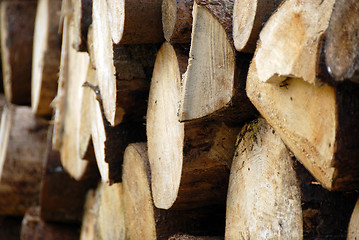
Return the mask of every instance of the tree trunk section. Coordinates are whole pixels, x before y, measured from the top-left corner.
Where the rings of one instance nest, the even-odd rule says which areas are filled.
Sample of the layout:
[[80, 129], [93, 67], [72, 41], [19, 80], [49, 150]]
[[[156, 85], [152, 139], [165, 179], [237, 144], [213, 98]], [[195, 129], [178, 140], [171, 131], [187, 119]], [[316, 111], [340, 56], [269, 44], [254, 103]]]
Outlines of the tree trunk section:
[[359, 145], [356, 137], [359, 133], [357, 122], [359, 115], [359, 87], [349, 82], [340, 84], [336, 88], [328, 86], [316, 87], [300, 79], [289, 79], [280, 84], [266, 84], [259, 79], [255, 60], [253, 60], [249, 71], [247, 83], [247, 94], [260, 113], [273, 127], [296, 157], [327, 190], [350, 190], [357, 189], [359, 181], [359, 164], [356, 160], [359, 156]]
[[126, 233], [127, 239], [168, 239], [169, 236], [179, 232], [185, 232], [190, 234], [199, 235], [223, 234], [222, 223], [223, 216], [221, 210], [217, 207], [198, 209], [188, 211], [162, 210], [155, 207], [152, 200], [151, 182], [151, 175], [149, 162], [147, 154], [147, 148], [145, 143], [130, 144], [126, 149], [124, 159], [123, 181]]
[[355, 0], [346, 1], [344, 0], [337, 0], [330, 20], [328, 30], [326, 34], [325, 53], [327, 69], [337, 82], [346, 79], [359, 83], [359, 36], [358, 38], [359, 30], [359, 2]]
[[234, 49], [232, 42], [228, 39], [226, 31], [222, 24], [203, 6], [195, 3], [193, 13], [193, 24], [191, 45], [187, 70], [183, 78], [183, 86], [181, 92], [181, 100], [179, 115], [181, 121], [197, 119], [211, 115], [218, 116], [223, 119], [227, 118], [231, 121], [237, 122], [245, 121], [253, 117], [255, 111], [253, 107], [250, 103], [245, 93], [245, 81], [251, 56], [243, 54], [237, 54]]
[[193, 21], [192, 14], [193, 4], [193, 0], [162, 0], [162, 20], [164, 36], [167, 41], [173, 43], [190, 43], [191, 39], [192, 21]]
[[160, 43], [164, 42], [161, 19], [161, 0], [144, 0], [140, 2], [132, 0], [107, 0], [108, 10], [108, 14], [112, 39], [115, 44], [137, 44]]
[[34, 39], [32, 60], [31, 93], [31, 103], [33, 111], [36, 115], [49, 116], [52, 114], [53, 110], [50, 105], [57, 93], [58, 79], [58, 70], [60, 62], [61, 48], [61, 35], [58, 33], [60, 16], [58, 14], [61, 8], [61, 0], [39, 0], [36, 14], [34, 34]]
[[89, 26], [92, 24], [92, 9], [93, 1], [91, 0], [73, 0], [74, 16], [74, 38], [72, 44], [75, 49], [82, 52], [84, 51], [88, 51], [87, 46], [87, 39]]
[[233, 13], [233, 37], [234, 45], [237, 51], [244, 52], [253, 53], [255, 50], [257, 41], [259, 37], [259, 34], [263, 26], [266, 22], [282, 1], [283, 0], [269, 0], [271, 1], [263, 0], [235, 0], [234, 4]]
[[7, 101], [14, 104], [25, 105], [30, 105], [31, 101], [31, 67], [32, 57], [33, 35], [37, 1], [5, 1], [1, 3], [1, 46], [2, 66], [4, 90]]
[[46, 138], [48, 125], [44, 120], [36, 118], [29, 107], [20, 107], [8, 106], [2, 113], [0, 132], [0, 195], [0, 215], [23, 215], [28, 207], [39, 204], [40, 183], [41, 183], [43, 160], [44, 162], [46, 151]]
[[277, 133], [269, 125], [264, 119], [259, 118], [246, 125], [242, 130], [237, 141], [239, 142], [232, 164], [227, 197], [226, 234], [225, 239], [302, 239], [303, 233], [302, 217], [299, 186], [291, 157], [286, 147]]
[[95, 231], [95, 227], [98, 210], [98, 204], [96, 201], [96, 196], [97, 192], [94, 190], [89, 190], [86, 196], [86, 199], [84, 207], [84, 214], [83, 214], [81, 230], [80, 236], [80, 240], [98, 240], [98, 238]]
[[323, 85], [322, 80], [317, 77], [318, 73], [319, 58], [322, 40], [329, 24], [329, 20], [333, 10], [334, 0], [323, 1], [321, 0], [305, 0], [303, 1], [289, 0], [283, 3], [267, 22], [260, 34], [260, 45], [257, 46], [257, 52], [255, 57], [260, 81], [272, 83], [279, 83], [283, 81], [288, 77], [302, 78], [306, 82], [316, 85]]

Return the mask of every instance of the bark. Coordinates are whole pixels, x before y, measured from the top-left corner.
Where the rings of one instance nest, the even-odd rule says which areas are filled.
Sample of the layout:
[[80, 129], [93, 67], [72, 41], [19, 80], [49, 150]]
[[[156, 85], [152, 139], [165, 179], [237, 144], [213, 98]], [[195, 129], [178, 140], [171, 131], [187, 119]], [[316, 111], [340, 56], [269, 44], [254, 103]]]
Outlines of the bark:
[[255, 109], [250, 103], [245, 93], [245, 81], [248, 67], [251, 55], [236, 53], [231, 42], [227, 38], [225, 30], [218, 20], [204, 7], [195, 3], [193, 13], [194, 18], [193, 23], [192, 36], [191, 45], [187, 70], [183, 78], [183, 84], [181, 92], [180, 108], [179, 112], [180, 120], [184, 121], [202, 118], [207, 116], [216, 117], [237, 123], [246, 121], [252, 118], [256, 113]]
[[2, 66], [4, 90], [7, 101], [14, 104], [26, 105], [30, 105], [31, 101], [31, 69], [32, 57], [33, 35], [36, 10], [36, 1], [28, 1], [24, 2], [18, 1], [1, 2], [1, 46]]
[[268, 21], [260, 34], [260, 45], [257, 46], [257, 52], [255, 57], [258, 71], [258, 77], [262, 82], [279, 83], [283, 81], [288, 77], [302, 78], [306, 82], [316, 85], [323, 85], [322, 79], [318, 78], [319, 62], [320, 51], [323, 38], [329, 24], [329, 20], [333, 10], [334, 0], [325, 1], [317, 0], [313, 1], [309, 0], [300, 1], [292, 0], [284, 2], [272, 16]]
[[260, 113], [273, 127], [296, 157], [327, 190], [352, 190], [357, 188], [359, 183], [358, 164], [356, 160], [359, 156], [359, 147], [356, 138], [359, 132], [356, 120], [359, 116], [358, 108], [359, 100], [359, 87], [353, 83], [346, 83], [340, 84], [336, 87], [327, 86], [317, 87], [306, 82], [301, 79], [289, 78], [279, 85], [263, 83], [259, 78], [255, 60], [253, 60], [249, 71], [247, 83], [247, 94]]
[[293, 167], [293, 162], [289, 152], [278, 134], [264, 119], [259, 118], [244, 126], [237, 140], [238, 144], [232, 165], [227, 197], [226, 232], [225, 239], [302, 239], [303, 231], [301, 204], [299, 183]]
[[348, 79], [355, 82], [359, 82], [359, 40], [358, 36], [359, 32], [359, 2], [354, 0], [348, 1], [339, 0], [335, 2], [335, 6], [331, 17], [326, 35], [325, 50], [325, 56], [327, 68], [328, 70], [336, 81], [341, 81], [345, 79]]
[[256, 43], [259, 37], [259, 33], [266, 22], [282, 1], [283, 0], [272, 0], [268, 1], [262, 0], [234, 0], [233, 17], [233, 37], [234, 45], [237, 51], [253, 53], [256, 47]]
[[163, 42], [163, 35], [161, 19], [161, 0], [145, 0], [140, 2], [132, 0], [107, 0], [108, 12], [110, 27], [112, 39], [115, 44], [138, 44], [159, 43]]
[[74, 38], [72, 44], [74, 48], [78, 51], [88, 51], [87, 46], [87, 39], [89, 26], [92, 24], [92, 9], [93, 1], [91, 0], [74, 0], [73, 2], [74, 14]]
[[193, 4], [193, 0], [162, 0], [162, 20], [164, 36], [167, 41], [173, 43], [189, 43], [191, 40], [192, 20], [193, 22], [192, 14]]
[[48, 0], [39, 0], [36, 14], [34, 35], [34, 39], [32, 60], [31, 93], [31, 102], [32, 108], [35, 114], [43, 116], [49, 116], [52, 114], [53, 110], [50, 105], [54, 98], [55, 98], [58, 84], [58, 70], [60, 62], [61, 48], [61, 35], [58, 33], [60, 16], [58, 14], [61, 8], [61, 0], [56, 0], [52, 1]]

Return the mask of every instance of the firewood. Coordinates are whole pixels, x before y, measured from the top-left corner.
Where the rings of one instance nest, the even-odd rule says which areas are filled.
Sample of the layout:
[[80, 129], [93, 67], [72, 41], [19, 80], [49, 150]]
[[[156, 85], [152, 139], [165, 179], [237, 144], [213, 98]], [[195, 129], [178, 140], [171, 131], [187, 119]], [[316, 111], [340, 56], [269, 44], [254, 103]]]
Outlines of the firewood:
[[348, 229], [348, 233], [347, 238], [349, 240], [354, 240], [359, 238], [359, 199], [356, 203], [353, 213], [352, 213]]
[[60, 62], [61, 48], [61, 36], [58, 32], [59, 28], [59, 22], [60, 18], [59, 11], [61, 8], [61, 0], [39, 0], [36, 14], [34, 34], [33, 54], [32, 59], [31, 93], [31, 102], [32, 108], [35, 114], [44, 116], [48, 116], [52, 114], [53, 110], [50, 106], [51, 103], [55, 97], [57, 92], [58, 70]]
[[3, 1], [1, 4], [1, 47], [2, 67], [4, 90], [7, 101], [14, 104], [25, 105], [30, 105], [31, 101], [31, 67], [32, 57], [33, 35], [37, 1]]
[[123, 186], [125, 214], [126, 235], [126, 239], [168, 239], [168, 237], [178, 232], [184, 232], [196, 235], [203, 235], [220, 234], [223, 227], [222, 223], [223, 217], [221, 214], [220, 209], [215, 207], [211, 208], [195, 209], [187, 211], [181, 210], [167, 210], [159, 209], [155, 207], [152, 200], [151, 181], [151, 175], [147, 151], [146, 143], [135, 143], [128, 146], [125, 152], [123, 170]]
[[289, 0], [283, 3], [267, 22], [260, 34], [260, 39], [261, 45], [257, 47], [256, 60], [259, 80], [263, 82], [278, 83], [283, 81], [288, 77], [302, 78], [306, 82], [317, 85], [323, 85], [322, 80], [317, 77], [318, 73], [319, 57], [321, 53], [320, 48], [326, 30], [327, 29], [335, 0], [321, 1], [323, 0], [305, 0], [303, 1]]
[[44, 239], [49, 240], [55, 240], [59, 239], [66, 240], [75, 240], [79, 238], [78, 230], [78, 226], [73, 224], [63, 224], [46, 222], [42, 220], [39, 213], [40, 211], [39, 207], [30, 207], [27, 211], [22, 222], [21, 231], [20, 236], [21, 234], [21, 240], [40, 240]]
[[[245, 94], [245, 80], [251, 55], [237, 54], [233, 48], [232, 38], [227, 37], [232, 35], [231, 28], [231, 10], [233, 5], [233, 1], [222, 1], [217, 4], [217, 1], [209, 1], [208, 5], [200, 5], [194, 2], [193, 17], [193, 23], [191, 45], [187, 70], [183, 78], [183, 83], [181, 101], [179, 115], [181, 121], [184, 121], [201, 118], [212, 114], [233, 120], [237, 122], [248, 120], [252, 117], [255, 111]], [[212, 16], [218, 14], [218, 18]], [[207, 7], [213, 11], [208, 11]]]
[[178, 121], [178, 104], [180, 97], [181, 71], [183, 71], [186, 58], [181, 49], [166, 42], [158, 52], [150, 88], [147, 116], [147, 133], [149, 156], [152, 174], [152, 189], [155, 206], [159, 208], [168, 209], [172, 207], [185, 209], [224, 202], [229, 172], [228, 167], [234, 152], [234, 145], [238, 127], [227, 126], [224, 122], [204, 119], [196, 121], [190, 121], [182, 123]]
[[358, 189], [359, 180], [359, 165], [356, 160], [359, 156], [357, 137], [359, 133], [357, 122], [359, 115], [359, 87], [353, 83], [342, 83], [335, 87], [327, 86], [318, 87], [296, 78], [288, 78], [285, 82], [278, 84], [271, 84], [263, 83], [259, 78], [256, 66], [256, 60], [252, 60], [247, 81], [247, 93], [252, 102], [265, 119], [270, 123], [296, 157], [323, 186], [330, 190], [343, 190]]
[[223, 239], [223, 237], [219, 237], [203, 236], [193, 236], [185, 234], [176, 234], [167, 239], [170, 240], [219, 240]]
[[93, 41], [95, 64], [99, 87], [102, 95], [102, 102], [106, 118], [112, 126], [129, 121], [143, 121], [143, 116], [145, 115], [149, 84], [151, 76], [156, 53], [158, 49], [157, 45], [150, 44], [140, 45], [114, 45], [111, 40], [109, 24], [106, 17], [107, 13], [106, 1], [94, 1], [93, 10]]
[[7, 106], [2, 113], [0, 131], [0, 215], [23, 215], [28, 207], [39, 204], [39, 197], [42, 172], [42, 163], [45, 157], [46, 151], [46, 138], [48, 125], [47, 122], [34, 116], [30, 107], [21, 107]]
[[88, 51], [87, 46], [87, 39], [89, 26], [92, 24], [92, 9], [93, 1], [91, 0], [74, 0], [73, 2], [74, 16], [74, 38], [72, 44], [74, 48], [78, 51]]
[[301, 239], [303, 234], [303, 230], [301, 204], [299, 183], [297, 180], [296, 173], [293, 168], [293, 162], [289, 153], [279, 135], [269, 125], [264, 119], [259, 118], [246, 125], [242, 130], [237, 141], [239, 142], [232, 164], [227, 199], [226, 230], [225, 239]]
[[256, 43], [259, 37], [259, 34], [263, 26], [268, 19], [276, 9], [283, 0], [272, 0], [268, 1], [258, 0], [234, 0], [233, 17], [233, 39], [236, 50], [244, 52], [248, 52], [252, 53], [255, 51]]
[[[109, 17], [110, 28], [112, 39], [115, 44], [135, 44], [158, 43], [163, 42], [163, 35], [161, 19], [161, 0], [144, 0], [140, 2], [133, 0], [107, 0], [108, 9], [102, 17]], [[103, 5], [99, 5], [100, 8], [106, 4], [104, 3]]]
[[191, 40], [192, 20], [193, 22], [192, 14], [193, 4], [193, 0], [162, 0], [162, 20], [164, 36], [166, 40], [172, 43], [189, 43]]
[[347, 79], [357, 82], [359, 82], [359, 40], [358, 36], [359, 28], [359, 2], [355, 0], [346, 1], [344, 0], [337, 0], [330, 20], [328, 30], [326, 34], [325, 53], [327, 68], [336, 81], [340, 81]]
[[97, 240], [98, 238], [95, 231], [95, 226], [98, 210], [98, 205], [96, 200], [97, 192], [94, 190], [89, 190], [86, 196], [86, 199], [84, 207], [84, 214], [82, 219], [82, 223], [80, 236], [80, 240]]

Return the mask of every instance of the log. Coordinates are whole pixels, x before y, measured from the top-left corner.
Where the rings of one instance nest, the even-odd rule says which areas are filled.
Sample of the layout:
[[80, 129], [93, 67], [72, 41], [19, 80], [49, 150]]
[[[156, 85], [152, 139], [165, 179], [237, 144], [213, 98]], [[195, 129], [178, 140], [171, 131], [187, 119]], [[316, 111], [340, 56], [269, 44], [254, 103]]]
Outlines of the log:
[[7, 101], [14, 104], [26, 105], [30, 105], [31, 101], [31, 67], [32, 57], [33, 35], [36, 10], [36, 1], [5, 1], [1, 3], [1, 46], [2, 66], [4, 90]]
[[106, 17], [109, 12], [106, 1], [93, 1], [93, 43], [95, 63], [99, 87], [102, 95], [102, 102], [106, 118], [110, 122], [112, 126], [131, 120], [142, 121], [146, 110], [146, 101], [148, 97], [148, 90], [158, 46], [153, 44], [137, 45], [114, 45], [111, 39], [109, 24]]
[[175, 47], [166, 42], [161, 48], [157, 55], [155, 66], [151, 83], [147, 115], [147, 133], [149, 157], [152, 173], [152, 188], [155, 207], [166, 209], [175, 208], [187, 209], [207, 205], [224, 203], [229, 171], [229, 164], [234, 152], [234, 144], [238, 128], [224, 124], [224, 122], [204, 119], [182, 123], [178, 121], [178, 104], [180, 97], [181, 74], [184, 56], [181, 48]]
[[8, 106], [2, 113], [0, 132], [0, 211], [0, 215], [23, 215], [28, 207], [39, 204], [39, 199], [40, 187], [42, 172], [42, 164], [45, 158], [46, 150], [46, 138], [48, 125], [46, 121], [35, 117], [29, 107], [20, 107]]
[[164, 42], [163, 35], [161, 17], [161, 0], [145, 0], [140, 2], [132, 0], [107, 0], [108, 9], [108, 13], [104, 16], [108, 15], [112, 40], [116, 44], [137, 44], [160, 43]]
[[55, 240], [59, 239], [66, 240], [75, 240], [79, 238], [78, 230], [78, 226], [72, 224], [70, 225], [46, 222], [41, 219], [40, 214], [40, 207], [33, 207], [28, 209], [26, 213], [22, 222], [21, 231], [20, 236], [21, 234], [21, 240], [40, 240], [44, 239], [49, 240]]
[[191, 39], [192, 21], [193, 21], [192, 14], [193, 4], [193, 0], [162, 0], [162, 20], [164, 37], [168, 42], [175, 43], [190, 43]]
[[345, 79], [348, 79], [355, 82], [359, 82], [359, 40], [358, 36], [359, 28], [359, 2], [354, 0], [348, 1], [339, 0], [335, 2], [335, 6], [331, 17], [326, 35], [325, 48], [325, 56], [327, 68], [328, 70], [336, 81], [341, 81]]
[[6, 216], [1, 216], [0, 219], [0, 235], [3, 239], [8, 240], [20, 240], [20, 232], [22, 217]]
[[224, 239], [301, 239], [303, 235], [303, 227], [299, 184], [290, 154], [277, 132], [263, 119], [259, 118], [244, 126], [237, 140], [238, 144], [232, 164], [227, 197], [226, 231]]
[[233, 37], [234, 45], [237, 51], [253, 53], [256, 47], [256, 43], [259, 37], [259, 33], [266, 22], [282, 1], [283, 0], [272, 0], [268, 1], [258, 0], [245, 0], [247, 1], [239, 0], [234, 0], [233, 17]]
[[97, 192], [94, 190], [89, 190], [86, 196], [86, 199], [84, 207], [84, 214], [82, 219], [82, 223], [80, 235], [80, 240], [97, 240], [98, 238], [95, 231], [95, 226], [98, 209], [98, 205], [96, 201], [96, 196]]
[[260, 39], [261, 45], [257, 47], [258, 49], [255, 57], [260, 81], [272, 83], [279, 83], [283, 81], [288, 77], [302, 78], [306, 82], [316, 85], [323, 85], [322, 80], [317, 77], [318, 73], [319, 57], [321, 53], [320, 49], [325, 32], [327, 29], [335, 0], [324, 1], [318, 0], [308, 0], [302, 1], [290, 0], [284, 2], [272, 16], [265, 25], [260, 34]]
[[50, 105], [57, 93], [58, 70], [60, 64], [61, 46], [61, 36], [58, 32], [59, 28], [59, 23], [60, 17], [58, 13], [61, 8], [61, 0], [39, 0], [36, 12], [34, 35], [31, 76], [31, 105], [35, 114], [43, 116], [49, 116], [52, 114], [53, 110]]
[[73, 47], [78, 51], [88, 51], [87, 47], [87, 43], [88, 31], [89, 27], [92, 23], [92, 9], [93, 1], [91, 0], [73, 0], [74, 28], [74, 38], [72, 44]]
[[126, 239], [168, 239], [168, 237], [178, 232], [184, 232], [195, 235], [219, 235], [223, 234], [223, 225], [222, 221], [224, 218], [222, 209], [216, 207], [186, 211], [165, 210], [156, 208], [153, 203], [152, 199], [151, 182], [151, 175], [149, 163], [147, 155], [146, 143], [135, 143], [128, 146], [125, 152], [123, 170], [123, 189], [126, 232]]
[[344, 190], [357, 189], [359, 183], [358, 164], [356, 160], [359, 156], [359, 148], [357, 138], [359, 131], [356, 120], [359, 116], [359, 87], [351, 82], [340, 84], [336, 87], [327, 86], [317, 87], [301, 79], [291, 78], [278, 85], [263, 83], [259, 78], [255, 60], [253, 60], [249, 70], [247, 82], [247, 94], [260, 113], [273, 127], [296, 157], [327, 190]]
[[359, 238], [359, 199], [356, 203], [355, 207], [351, 216], [349, 224], [348, 231], [347, 239], [350, 240], [354, 240]]
[[226, 24], [227, 28], [224, 28], [220, 21], [211, 15], [223, 11], [222, 21], [230, 22], [231, 15], [225, 10], [229, 10], [220, 3], [231, 3], [231, 1], [223, 1], [215, 6], [220, 7], [214, 13], [209, 11], [205, 6], [212, 6], [210, 3], [204, 6], [194, 3], [193, 16], [193, 23], [191, 45], [187, 70], [183, 78], [183, 86], [181, 91], [181, 95], [179, 115], [181, 121], [191, 120], [200, 118], [211, 115], [227, 118], [231, 121], [238, 122], [245, 121], [251, 119], [256, 112], [245, 94], [245, 80], [251, 55], [241, 54], [237, 54], [234, 49], [232, 41], [227, 37], [232, 33], [227, 26], [232, 24]]
[[95, 232], [99, 239], [114, 240], [125, 240], [125, 223], [123, 197], [123, 188], [122, 183], [117, 183], [110, 186], [106, 183], [102, 183], [99, 192], [98, 207], [98, 211], [95, 226]]
[[81, 181], [77, 181], [70, 176], [64, 169], [61, 164], [60, 156], [59, 152], [52, 150], [52, 129], [50, 126], [48, 134], [48, 138], [47, 155], [44, 162], [40, 199], [40, 207], [41, 205], [40, 214], [42, 219], [46, 221], [70, 223], [80, 223], [83, 215], [83, 206], [85, 202], [85, 197], [89, 189], [96, 187], [99, 178], [99, 174], [97, 169], [96, 162], [91, 162], [91, 166], [86, 169], [85, 177]]
[[223, 239], [223, 237], [219, 237], [205, 236], [193, 236], [186, 234], [176, 234], [167, 239], [170, 240], [219, 240]]

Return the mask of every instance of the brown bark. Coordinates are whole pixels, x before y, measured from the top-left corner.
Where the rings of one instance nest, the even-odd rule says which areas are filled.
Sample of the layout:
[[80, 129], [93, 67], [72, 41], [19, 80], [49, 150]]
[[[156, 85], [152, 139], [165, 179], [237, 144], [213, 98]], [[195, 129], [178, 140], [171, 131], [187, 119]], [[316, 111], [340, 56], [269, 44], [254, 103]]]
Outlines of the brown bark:
[[341, 81], [345, 79], [348, 79], [355, 82], [359, 82], [359, 40], [358, 36], [359, 32], [359, 2], [355, 0], [346, 1], [344, 0], [339, 0], [335, 2], [334, 9], [330, 20], [328, 29], [326, 34], [325, 51], [326, 62], [327, 68], [336, 81]]
[[164, 36], [166, 40], [172, 43], [189, 43], [191, 40], [192, 20], [193, 22], [192, 14], [193, 4], [193, 0], [162, 0], [162, 20]]
[[74, 14], [74, 38], [72, 44], [73, 47], [78, 51], [88, 51], [87, 46], [87, 38], [89, 26], [92, 24], [92, 9], [93, 1], [91, 0], [74, 0], [73, 2]]
[[110, 25], [112, 39], [115, 44], [138, 44], [159, 43], [163, 42], [163, 35], [161, 19], [161, 0], [145, 0], [140, 2], [133, 0], [107, 0], [108, 9], [108, 13]]
[[21, 240], [55, 240], [59, 239], [66, 240], [74, 240], [79, 239], [78, 226], [73, 224], [69, 225], [55, 223], [51, 223], [43, 221], [40, 216], [40, 207], [33, 207], [28, 209], [26, 213], [22, 222], [21, 231]]
[[267, 84], [260, 81], [256, 67], [256, 61], [252, 60], [247, 81], [247, 94], [260, 113], [273, 127], [296, 157], [324, 187], [330, 190], [350, 190], [357, 189], [359, 182], [359, 165], [356, 160], [359, 156], [357, 137], [359, 133], [357, 122], [359, 115], [359, 89], [356, 84], [348, 82], [339, 84], [335, 87], [328, 86], [316, 87], [300, 79], [289, 79], [280, 84]]
[[50, 105], [54, 98], [55, 98], [58, 84], [58, 73], [60, 61], [61, 47], [61, 35], [58, 33], [60, 16], [58, 14], [61, 8], [61, 0], [39, 0], [36, 13], [33, 50], [32, 63], [31, 90], [31, 102], [32, 108], [35, 114], [45, 116], [49, 116], [52, 114], [53, 110]]
[[36, 10], [36, 1], [5, 1], [1, 3], [1, 50], [2, 62], [3, 80], [5, 95], [8, 102], [15, 104], [30, 105], [31, 101], [31, 67], [32, 57], [33, 35]]
[[125, 214], [126, 235], [127, 239], [166, 239], [170, 236], [178, 232], [184, 232], [196, 235], [200, 235], [223, 234], [223, 215], [224, 211], [216, 206], [200, 209], [196, 209], [188, 211], [180, 210], [163, 210], [155, 207], [152, 200], [151, 182], [151, 176], [149, 163], [147, 155], [146, 143], [137, 143], [131, 144], [126, 148], [124, 159], [123, 183]]

